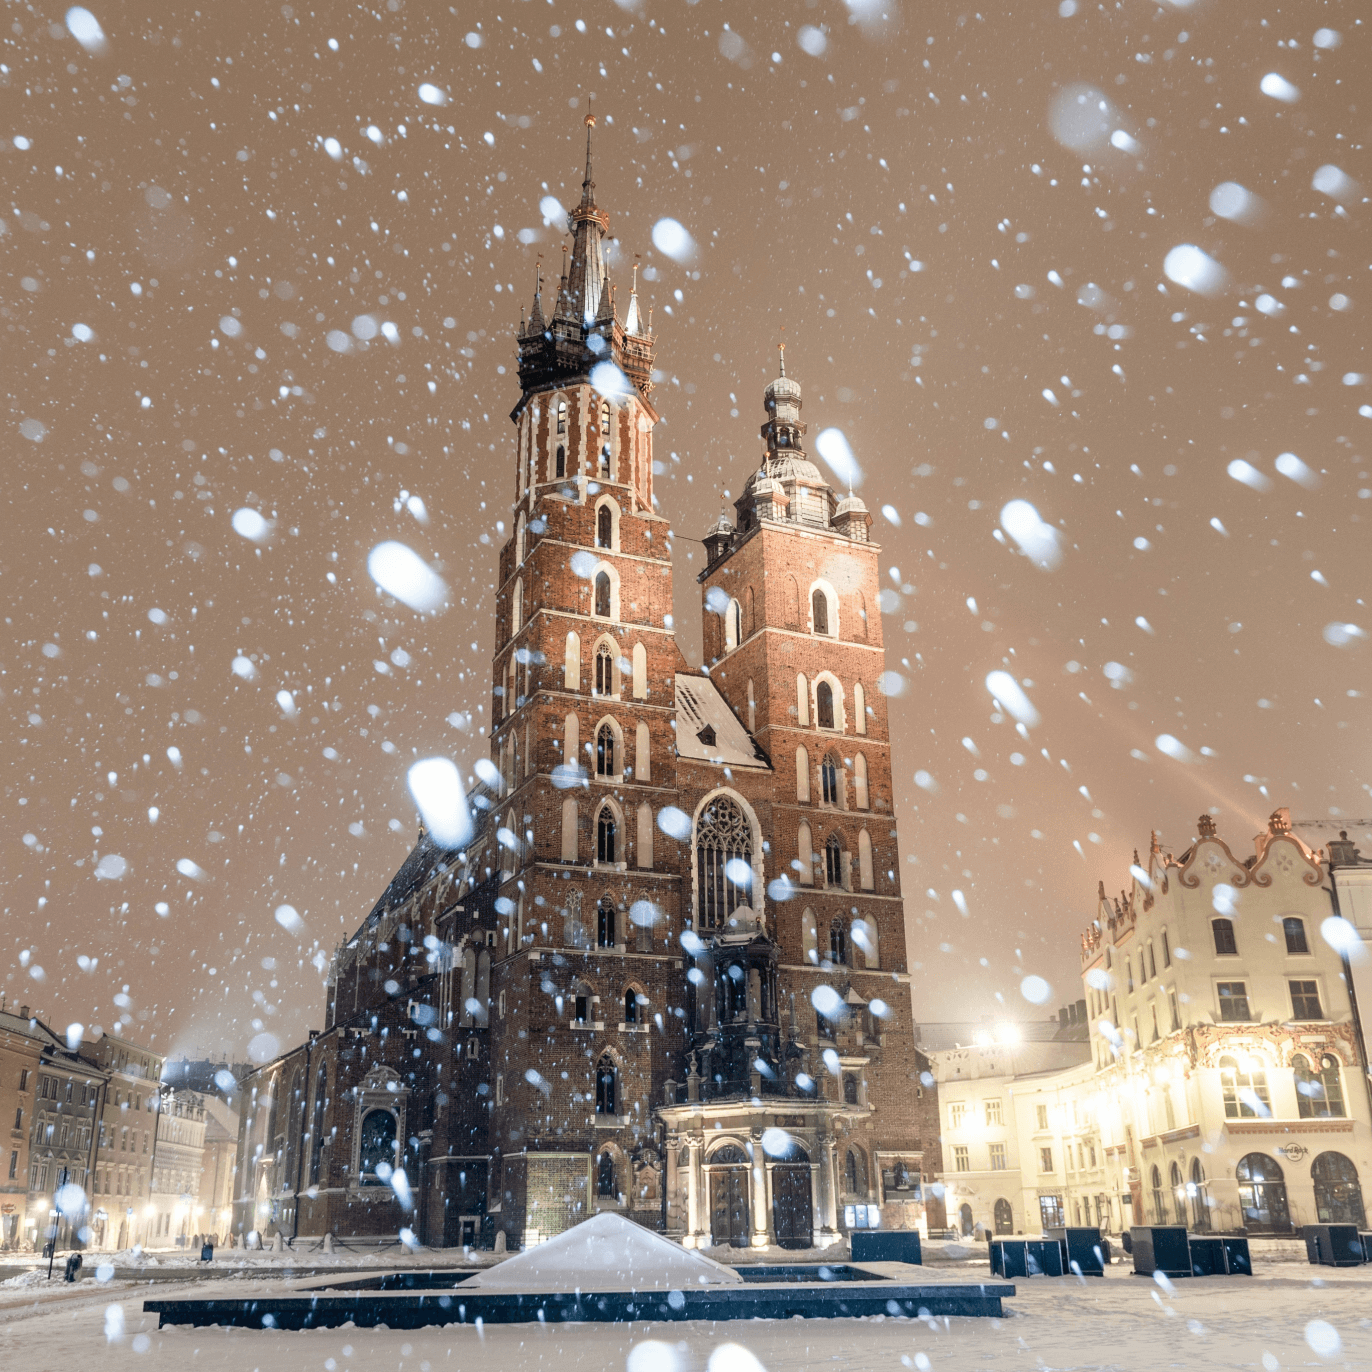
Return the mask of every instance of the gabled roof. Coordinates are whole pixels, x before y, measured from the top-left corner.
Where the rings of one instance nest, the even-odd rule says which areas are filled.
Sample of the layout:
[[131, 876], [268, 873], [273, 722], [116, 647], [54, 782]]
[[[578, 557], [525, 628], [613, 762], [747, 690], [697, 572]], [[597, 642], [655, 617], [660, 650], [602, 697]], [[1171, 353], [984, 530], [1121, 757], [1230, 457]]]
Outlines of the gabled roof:
[[459, 852], [472, 852], [479, 847], [491, 812], [471, 802], [479, 795], [489, 799], [484, 787], [478, 787], [468, 797], [474, 828], [464, 849], [447, 849], [436, 843], [423, 827], [414, 846], [350, 942], [356, 939], [370, 927], [378, 922], [387, 911], [395, 908], [424, 886], [435, 871], [444, 866], [455, 866]]
[[676, 673], [676, 749], [681, 758], [758, 770], [771, 770], [770, 760], [735, 714], [712, 679], [706, 676]]

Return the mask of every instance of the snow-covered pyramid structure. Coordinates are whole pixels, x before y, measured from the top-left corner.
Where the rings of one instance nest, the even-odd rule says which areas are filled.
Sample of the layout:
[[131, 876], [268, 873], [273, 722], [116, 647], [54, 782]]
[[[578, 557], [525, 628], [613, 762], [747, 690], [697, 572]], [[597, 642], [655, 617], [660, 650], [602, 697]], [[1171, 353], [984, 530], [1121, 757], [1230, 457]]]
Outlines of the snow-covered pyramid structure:
[[737, 1271], [685, 1249], [619, 1215], [604, 1212], [463, 1282], [463, 1291], [475, 1288], [493, 1292], [544, 1293], [667, 1290], [743, 1284]]

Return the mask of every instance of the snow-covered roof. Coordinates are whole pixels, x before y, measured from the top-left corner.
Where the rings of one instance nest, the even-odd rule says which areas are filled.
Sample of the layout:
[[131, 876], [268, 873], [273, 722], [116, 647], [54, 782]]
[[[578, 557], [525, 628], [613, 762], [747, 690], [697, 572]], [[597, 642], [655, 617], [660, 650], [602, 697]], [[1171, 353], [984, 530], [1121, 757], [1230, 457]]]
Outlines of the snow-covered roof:
[[538, 1293], [676, 1289], [742, 1284], [737, 1271], [677, 1245], [618, 1214], [604, 1212], [469, 1279], [463, 1288]]
[[676, 745], [679, 756], [686, 759], [712, 762], [733, 767], [770, 770], [769, 759], [736, 716], [710, 677], [676, 673]]

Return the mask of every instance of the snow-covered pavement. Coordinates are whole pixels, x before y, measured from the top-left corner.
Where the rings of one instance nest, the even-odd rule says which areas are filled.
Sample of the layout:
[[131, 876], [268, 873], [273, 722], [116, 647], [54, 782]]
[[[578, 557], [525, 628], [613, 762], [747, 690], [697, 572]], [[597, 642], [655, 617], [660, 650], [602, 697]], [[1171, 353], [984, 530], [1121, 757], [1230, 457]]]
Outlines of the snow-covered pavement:
[[1117, 1265], [1104, 1280], [1040, 1279], [1021, 1283], [1002, 1320], [755, 1321], [725, 1324], [446, 1327], [404, 1332], [349, 1329], [291, 1332], [156, 1327], [156, 1317], [141, 1312], [145, 1297], [235, 1295], [282, 1289], [286, 1283], [265, 1273], [176, 1283], [93, 1282], [37, 1290], [29, 1285], [0, 1289], [0, 1366], [59, 1372], [90, 1365], [147, 1372], [363, 1372], [390, 1368], [400, 1372], [535, 1372], [616, 1369], [643, 1372], [802, 1372], [806, 1369], [946, 1368], [1163, 1369], [1271, 1371], [1310, 1366], [1372, 1368], [1372, 1269], [1333, 1270], [1282, 1262], [1250, 1279], [1212, 1278], [1178, 1281], [1168, 1290]]

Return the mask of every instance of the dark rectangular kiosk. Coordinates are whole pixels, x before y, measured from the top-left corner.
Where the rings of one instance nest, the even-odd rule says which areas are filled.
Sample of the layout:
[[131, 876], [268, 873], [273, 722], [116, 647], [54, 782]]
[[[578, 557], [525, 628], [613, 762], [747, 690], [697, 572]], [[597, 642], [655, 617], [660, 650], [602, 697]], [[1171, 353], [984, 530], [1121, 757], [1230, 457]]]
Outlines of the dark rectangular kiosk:
[[1130, 1231], [1135, 1274], [1150, 1276], [1159, 1271], [1169, 1277], [1188, 1277], [1192, 1275], [1192, 1269], [1187, 1232], [1184, 1226], [1133, 1226]]
[[1047, 1235], [1058, 1242], [1061, 1252], [1064, 1273], [1075, 1272], [1083, 1276], [1104, 1275], [1104, 1267], [1108, 1259], [1108, 1243], [1102, 1237], [1097, 1227], [1048, 1227]]
[[1006, 1278], [1038, 1276], [1062, 1276], [1064, 1272], [1061, 1247], [1055, 1238], [1006, 1238], [993, 1239], [990, 1245], [990, 1264], [992, 1274]]
[[921, 1239], [918, 1231], [889, 1231], [855, 1230], [850, 1234], [851, 1254], [854, 1261], [888, 1261], [922, 1265]]
[[1308, 1260], [1312, 1264], [1340, 1267], [1362, 1265], [1366, 1260], [1363, 1243], [1356, 1224], [1308, 1224], [1303, 1227], [1302, 1233], [1306, 1244]]

